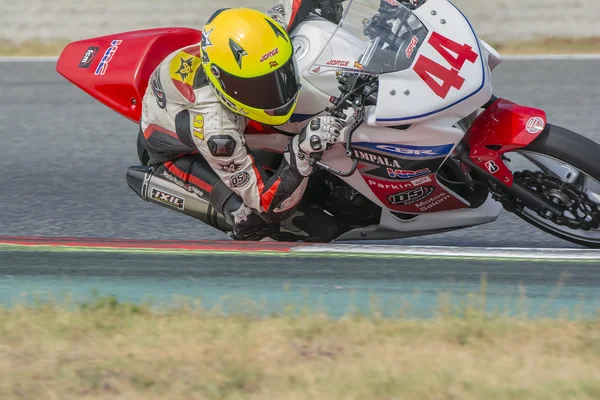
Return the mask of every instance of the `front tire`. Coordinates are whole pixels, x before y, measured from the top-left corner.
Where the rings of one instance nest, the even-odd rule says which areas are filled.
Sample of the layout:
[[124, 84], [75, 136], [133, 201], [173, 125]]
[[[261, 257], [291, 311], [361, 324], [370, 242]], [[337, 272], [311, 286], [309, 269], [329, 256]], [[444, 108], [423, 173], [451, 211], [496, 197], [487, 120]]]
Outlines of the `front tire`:
[[[568, 208], [562, 216], [557, 218], [558, 223], [538, 212], [527, 208], [515, 213], [524, 220], [540, 229], [564, 240], [590, 248], [600, 248], [600, 167], [598, 160], [600, 156], [600, 144], [574, 132], [558, 126], [548, 124], [545, 129], [533, 143], [515, 151], [529, 161], [537, 161], [542, 172], [523, 171], [515, 173], [515, 178], [537, 191], [541, 195], [554, 201], [557, 205]], [[540, 167], [539, 161], [545, 159], [548, 164], [559, 166], [555, 168]]]

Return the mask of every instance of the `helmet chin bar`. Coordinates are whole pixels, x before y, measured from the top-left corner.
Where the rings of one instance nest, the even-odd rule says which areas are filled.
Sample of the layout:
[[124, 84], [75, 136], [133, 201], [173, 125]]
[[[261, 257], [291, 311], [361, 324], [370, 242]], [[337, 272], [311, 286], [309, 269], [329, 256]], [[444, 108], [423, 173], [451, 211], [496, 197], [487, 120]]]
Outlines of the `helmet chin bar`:
[[298, 88], [298, 92], [294, 98], [287, 103], [281, 107], [275, 109], [265, 110], [265, 113], [270, 116], [283, 116], [287, 115], [294, 106], [295, 105], [299, 95], [299, 91], [301, 87], [299, 84]]

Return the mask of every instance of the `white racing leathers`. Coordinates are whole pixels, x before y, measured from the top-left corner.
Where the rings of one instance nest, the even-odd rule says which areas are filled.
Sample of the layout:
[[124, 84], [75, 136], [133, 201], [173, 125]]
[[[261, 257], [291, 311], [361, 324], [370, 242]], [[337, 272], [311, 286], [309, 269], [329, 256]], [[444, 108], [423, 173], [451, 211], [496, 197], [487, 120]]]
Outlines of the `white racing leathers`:
[[[299, 146], [289, 146], [279, 167], [273, 174], [267, 174], [256, 161], [245, 142], [244, 132], [248, 121], [242, 116], [227, 109], [213, 93], [204, 74], [198, 44], [177, 50], [164, 59], [153, 73], [143, 100], [142, 118], [140, 126], [140, 146], [148, 152], [147, 164], [155, 166], [155, 173], [209, 199], [217, 210], [224, 213], [223, 203], [230, 197], [239, 197], [240, 209], [231, 210], [234, 228], [255, 223], [249, 216], [251, 210], [267, 223], [278, 223], [289, 216], [302, 197], [306, 188], [308, 177], [298, 171], [294, 150]], [[268, 13], [289, 30], [310, 13], [314, 7], [312, 0], [283, 0]], [[297, 124], [287, 124], [282, 128], [291, 133], [297, 133]]]
[[[210, 197], [215, 183], [214, 173], [231, 191], [240, 196], [244, 204], [270, 222], [277, 222], [286, 217], [288, 211], [298, 204], [306, 187], [307, 178], [299, 173], [295, 165], [295, 157], [286, 152], [284, 160], [274, 174], [269, 176], [255, 160], [245, 143], [244, 131], [247, 124], [246, 118], [232, 112], [222, 105], [210, 88], [202, 70], [199, 55], [199, 46], [195, 45], [174, 52], [163, 61], [152, 75], [144, 98], [141, 128], [143, 144], [150, 156], [149, 164], [156, 166], [159, 173], [167, 173], [204, 193]], [[207, 172], [206, 163], [211, 168]]]

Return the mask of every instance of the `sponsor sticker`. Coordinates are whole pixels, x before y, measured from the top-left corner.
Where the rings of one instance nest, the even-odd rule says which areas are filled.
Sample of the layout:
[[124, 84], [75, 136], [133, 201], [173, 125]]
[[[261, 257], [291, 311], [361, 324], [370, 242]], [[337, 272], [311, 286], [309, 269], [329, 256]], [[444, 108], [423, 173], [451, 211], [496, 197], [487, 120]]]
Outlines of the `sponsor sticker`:
[[234, 162], [229, 163], [231, 164], [224, 165], [220, 165], [222, 170], [226, 172], [232, 173], [239, 169], [239, 167], [243, 164], [237, 164]]
[[395, 144], [376, 143], [364, 142], [360, 142], [355, 144], [357, 146], [399, 155], [401, 156], [413, 158], [440, 157], [445, 156], [450, 153], [454, 145], [452, 144], [425, 146], [418, 146]]
[[397, 160], [392, 158], [387, 157], [379, 154], [376, 154], [365, 151], [354, 149], [354, 156], [360, 160], [364, 161], [381, 166], [386, 167], [401, 168], [401, 166]]
[[242, 171], [234, 175], [229, 178], [229, 183], [231, 188], [239, 188], [244, 186], [249, 182], [250, 178], [249, 174], [244, 171]]
[[270, 61], [269, 64], [271, 68], [277, 67], [279, 65], [277, 61]]
[[193, 63], [194, 57], [187, 58], [180, 57], [180, 64], [179, 68], [174, 72], [177, 74], [181, 77], [181, 81], [185, 82], [187, 78], [193, 71]]
[[540, 117], [533, 117], [528, 120], [526, 127], [527, 132], [531, 134], [535, 134], [539, 133], [543, 131], [545, 127], [545, 123], [543, 119]]
[[333, 66], [345, 67], [349, 66], [350, 62], [350, 61], [332, 59], [327, 62], [326, 65]]
[[407, 191], [397, 193], [393, 195], [388, 196], [388, 202], [392, 205], [406, 205], [415, 203], [422, 199], [426, 198], [434, 192], [435, 188], [431, 186], [423, 186]]
[[152, 187], [151, 191], [151, 195], [152, 199], [180, 210], [184, 210], [185, 200], [182, 198], [156, 188]]
[[279, 53], [279, 48], [276, 48], [265, 54], [261, 57], [260, 62], [263, 62], [273, 57]]
[[371, 186], [375, 186], [381, 189], [396, 190], [404, 190], [413, 188], [413, 187], [412, 183], [390, 183], [368, 179], [367, 183]]
[[387, 168], [387, 172], [390, 178], [404, 179], [408, 179], [413, 178], [431, 173], [431, 172], [428, 168], [422, 169], [416, 171], [399, 169]]
[[424, 212], [438, 206], [451, 198], [451, 196], [445, 192], [442, 192], [428, 199], [421, 202], [416, 203], [415, 205], [420, 211]]
[[161, 176], [170, 181], [174, 183], [178, 186], [184, 189], [189, 192], [193, 193], [201, 197], [205, 197], [205, 193], [191, 185], [185, 183], [171, 175], [165, 171], [161, 172]]
[[500, 169], [498, 165], [492, 160], [485, 162], [486, 169], [487, 168], [490, 173], [495, 174]]
[[204, 116], [200, 114], [198, 114], [194, 117], [193, 124], [193, 135], [199, 139], [204, 141]]
[[[182, 94], [189, 92], [193, 92], [194, 78], [195, 78], [196, 72], [202, 63], [201, 58], [197, 56], [195, 52], [188, 48], [186, 48], [175, 55], [169, 64], [169, 74], [174, 84]], [[189, 96], [191, 100], [193, 96]]]
[[122, 40], [113, 40], [109, 48], [105, 52], [100, 62], [95, 71], [94, 75], [105, 75], [108, 68], [109, 63], [112, 59], [118, 50], [119, 46], [122, 42]]
[[431, 178], [429, 176], [425, 176], [411, 181], [411, 182], [415, 187], [418, 186], [422, 185], [426, 183], [432, 182]]
[[99, 47], [95, 46], [90, 46], [86, 51], [80, 62], [78, 66], [78, 68], [89, 68], [92, 62], [99, 50]]
[[406, 50], [406, 57], [410, 59], [414, 50], [416, 47], [419, 41], [417, 36], [413, 36]]

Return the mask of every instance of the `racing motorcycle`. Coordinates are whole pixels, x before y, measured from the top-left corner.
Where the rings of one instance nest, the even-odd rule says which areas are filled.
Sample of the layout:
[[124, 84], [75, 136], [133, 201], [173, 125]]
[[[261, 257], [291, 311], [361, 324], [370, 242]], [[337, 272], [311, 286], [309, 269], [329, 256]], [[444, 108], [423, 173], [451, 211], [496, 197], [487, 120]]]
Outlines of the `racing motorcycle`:
[[[499, 53], [476, 35], [474, 28], [462, 12], [448, 0], [429, 0], [412, 6], [392, 0], [349, 0], [338, 25], [313, 14], [291, 33], [302, 85], [299, 102], [291, 121], [301, 127], [313, 116], [329, 114], [354, 122], [336, 145], [313, 162], [320, 168], [311, 177], [301, 207], [318, 207], [330, 213], [339, 224], [340, 232], [336, 240], [379, 240], [427, 235], [494, 222], [503, 208], [533, 225], [560, 238], [589, 247], [600, 247], [600, 165], [597, 161], [600, 145], [578, 134], [547, 122], [546, 112], [493, 96], [492, 71], [503, 61]], [[150, 76], [160, 61], [174, 50], [188, 46], [194, 55], [203, 32], [187, 28], [160, 28], [121, 33], [74, 42], [65, 47], [57, 63], [57, 71], [84, 91], [118, 113], [139, 124], [142, 100]], [[192, 190], [153, 174], [153, 168], [141, 164], [127, 170], [128, 185], [143, 199], [192, 216], [226, 233], [231, 230], [220, 213]], [[246, 134], [247, 143], [266, 170], [278, 164], [292, 135], [280, 129], [250, 122]], [[301, 240], [316, 240], [310, 234]]]

